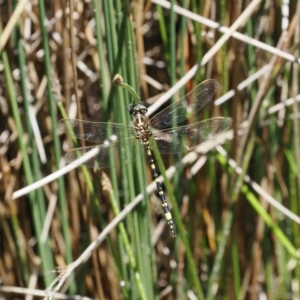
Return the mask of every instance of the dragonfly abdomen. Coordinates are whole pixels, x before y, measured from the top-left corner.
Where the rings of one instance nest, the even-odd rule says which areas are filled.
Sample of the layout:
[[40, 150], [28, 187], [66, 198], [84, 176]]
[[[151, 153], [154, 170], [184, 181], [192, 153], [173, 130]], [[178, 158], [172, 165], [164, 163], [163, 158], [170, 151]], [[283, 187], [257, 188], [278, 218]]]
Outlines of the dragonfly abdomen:
[[159, 176], [157, 172], [152, 153], [149, 144], [149, 140], [144, 140], [143, 142], [145, 147], [153, 177], [156, 183], [159, 197], [161, 201], [163, 210], [171, 233], [173, 237], [176, 237], [176, 232], [174, 224], [166, 198], [163, 190], [162, 187], [161, 183], [158, 178]]

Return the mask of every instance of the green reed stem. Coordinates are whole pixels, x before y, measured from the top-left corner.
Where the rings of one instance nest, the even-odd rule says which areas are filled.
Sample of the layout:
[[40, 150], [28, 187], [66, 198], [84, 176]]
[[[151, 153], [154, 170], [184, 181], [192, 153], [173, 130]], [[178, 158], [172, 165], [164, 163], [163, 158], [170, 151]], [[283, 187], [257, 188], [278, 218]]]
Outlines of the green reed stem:
[[[34, 179], [27, 150], [27, 144], [24, 140], [24, 135], [23, 126], [21, 120], [21, 116], [19, 112], [18, 103], [17, 98], [15, 92], [15, 87], [13, 82], [11, 69], [9, 63], [7, 54], [4, 49], [1, 53], [1, 57], [4, 67], [4, 74], [6, 82], [7, 92], [9, 101], [11, 108], [13, 118], [16, 125], [17, 130], [18, 134], [18, 146], [21, 152], [23, 161], [22, 162], [25, 176], [26, 184], [29, 185], [33, 183]], [[49, 248], [48, 240], [43, 242], [41, 240], [41, 233], [43, 226], [43, 222], [42, 217], [40, 213], [40, 200], [38, 197], [38, 193], [36, 191], [29, 193], [29, 201], [33, 218], [35, 234], [36, 234], [38, 250], [41, 257], [41, 264], [43, 275], [50, 271], [54, 269], [54, 263], [53, 258], [50, 247]], [[48, 286], [54, 278], [54, 274], [48, 274], [42, 278], [46, 286]], [[17, 221], [13, 221], [15, 234], [18, 234], [19, 230]], [[27, 277], [26, 272], [28, 271], [24, 270], [24, 279], [26, 280]]]
[[[129, 237], [128, 236], [123, 222], [118, 223], [118, 229], [119, 229], [122, 241], [125, 246], [125, 250], [127, 255], [129, 259], [129, 263], [134, 273], [134, 274], [139, 292], [140, 296], [140, 299], [147, 299], [144, 288], [142, 283], [140, 274], [137, 268], [136, 261], [134, 257], [133, 251], [130, 245]], [[116, 200], [113, 190], [112, 190], [111, 187], [107, 188], [108, 196], [113, 209], [114, 214], [117, 216], [120, 212], [119, 206]], [[107, 176], [102, 176], [102, 181], [105, 181], [104, 185], [109, 184], [110, 187], [110, 183], [107, 183], [108, 178], [105, 177]]]
[[176, 227], [175, 227], [182, 242], [185, 248], [187, 259], [187, 263], [190, 270], [192, 279], [196, 292], [198, 299], [205, 299], [199, 279], [199, 276], [197, 271], [196, 266], [187, 236], [182, 222], [179, 208], [173, 192], [173, 190], [165, 172], [165, 168], [160, 154], [154, 139], [152, 137], [152, 142], [153, 148], [152, 148], [157, 164], [159, 170], [164, 179], [164, 184], [166, 188], [170, 201], [172, 205], [172, 214]]

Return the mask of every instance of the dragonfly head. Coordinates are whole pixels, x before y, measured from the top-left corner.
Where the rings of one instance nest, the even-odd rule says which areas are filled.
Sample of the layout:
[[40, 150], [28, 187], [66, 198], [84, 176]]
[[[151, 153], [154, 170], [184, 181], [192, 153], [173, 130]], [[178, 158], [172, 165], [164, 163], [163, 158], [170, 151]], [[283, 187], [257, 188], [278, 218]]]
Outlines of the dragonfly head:
[[145, 104], [143, 103], [135, 104], [137, 103], [130, 103], [128, 107], [127, 108], [128, 112], [129, 110], [130, 115], [137, 115], [135, 114], [140, 113], [144, 115], [147, 113], [147, 109]]

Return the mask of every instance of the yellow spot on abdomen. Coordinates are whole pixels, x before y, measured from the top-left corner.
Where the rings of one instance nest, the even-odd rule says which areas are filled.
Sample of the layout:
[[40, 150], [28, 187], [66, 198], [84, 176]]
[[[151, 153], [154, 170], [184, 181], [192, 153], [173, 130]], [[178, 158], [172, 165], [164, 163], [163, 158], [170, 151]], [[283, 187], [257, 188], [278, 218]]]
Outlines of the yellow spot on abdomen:
[[166, 213], [165, 212], [165, 216], [167, 220], [168, 220], [172, 219], [171, 214], [170, 212]]

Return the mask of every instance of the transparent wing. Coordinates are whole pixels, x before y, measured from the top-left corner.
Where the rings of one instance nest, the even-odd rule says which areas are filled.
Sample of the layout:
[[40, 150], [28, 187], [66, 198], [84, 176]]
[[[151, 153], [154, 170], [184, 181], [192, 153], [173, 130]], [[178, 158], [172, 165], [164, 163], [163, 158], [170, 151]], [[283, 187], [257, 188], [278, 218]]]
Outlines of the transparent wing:
[[68, 152], [65, 156], [65, 162], [70, 163], [83, 156], [96, 147], [98, 147], [99, 152], [83, 164], [88, 167], [93, 168], [97, 167], [101, 168], [105, 168], [118, 167], [122, 164], [132, 163], [139, 158], [144, 150], [142, 146], [140, 141], [135, 138], [131, 138], [120, 142], [114, 142], [101, 145], [91, 146], [73, 149]]
[[212, 79], [210, 79], [203, 82], [197, 86], [190, 92], [182, 98], [176, 102], [172, 104], [151, 118], [150, 123], [151, 127], [159, 129], [165, 128], [171, 126], [172, 120], [172, 115], [177, 124], [187, 119], [191, 115], [196, 114], [213, 96], [215, 92], [218, 87], [218, 82]]
[[232, 121], [230, 118], [217, 117], [217, 118], [210, 119], [203, 121], [184, 126], [177, 127], [153, 132], [153, 136], [161, 153], [165, 154], [174, 153], [180, 153], [189, 150], [189, 151], [193, 149], [201, 143], [210, 140], [214, 138], [219, 134], [226, 131], [230, 128]]
[[82, 120], [72, 119], [63, 119], [58, 122], [58, 128], [61, 132], [68, 133], [68, 128], [74, 131], [75, 138], [81, 139], [92, 142], [101, 143], [101, 144], [107, 141], [111, 141], [115, 142], [119, 140], [123, 140], [132, 136], [135, 135], [135, 130], [133, 127], [122, 124], [114, 123], [91, 122]]

